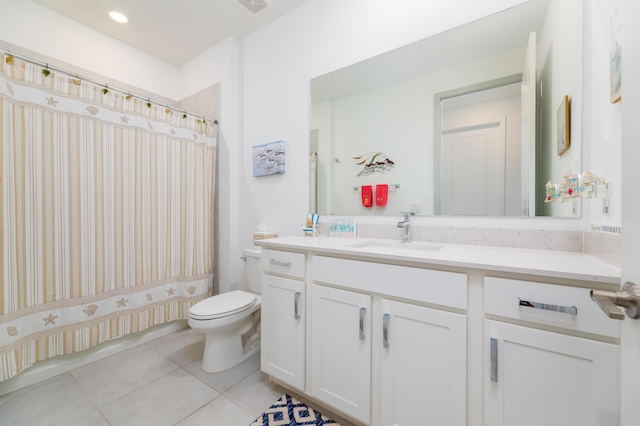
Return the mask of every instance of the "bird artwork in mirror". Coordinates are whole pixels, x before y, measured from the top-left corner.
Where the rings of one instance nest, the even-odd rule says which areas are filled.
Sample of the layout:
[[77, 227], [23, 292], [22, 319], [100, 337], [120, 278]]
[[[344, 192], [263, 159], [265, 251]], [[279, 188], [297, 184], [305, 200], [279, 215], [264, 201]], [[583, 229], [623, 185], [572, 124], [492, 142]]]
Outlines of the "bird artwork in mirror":
[[373, 173], [384, 173], [390, 171], [394, 167], [395, 163], [385, 154], [381, 152], [371, 152], [366, 154], [352, 157], [356, 161], [356, 165], [363, 166], [362, 170], [356, 176], [367, 176]]

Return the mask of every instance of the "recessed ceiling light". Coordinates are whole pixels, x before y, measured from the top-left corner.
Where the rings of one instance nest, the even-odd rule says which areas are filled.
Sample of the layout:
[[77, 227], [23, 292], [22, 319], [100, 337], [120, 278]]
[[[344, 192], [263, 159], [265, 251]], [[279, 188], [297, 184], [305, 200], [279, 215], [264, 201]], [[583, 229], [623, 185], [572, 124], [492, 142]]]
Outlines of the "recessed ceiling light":
[[126, 15], [125, 15], [121, 12], [117, 10], [111, 9], [105, 9], [108, 14], [110, 18], [119, 23], [123, 24], [128, 23], [128, 19]]

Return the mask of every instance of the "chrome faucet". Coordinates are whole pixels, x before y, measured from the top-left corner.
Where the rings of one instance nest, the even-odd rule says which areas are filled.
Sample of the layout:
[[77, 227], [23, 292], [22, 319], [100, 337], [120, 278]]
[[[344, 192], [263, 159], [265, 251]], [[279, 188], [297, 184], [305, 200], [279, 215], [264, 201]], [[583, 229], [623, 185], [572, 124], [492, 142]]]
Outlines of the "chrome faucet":
[[410, 228], [410, 222], [409, 220], [410, 212], [400, 212], [404, 214], [404, 220], [397, 223], [397, 227], [403, 229], [403, 238], [402, 242], [405, 243], [410, 243], [411, 241]]

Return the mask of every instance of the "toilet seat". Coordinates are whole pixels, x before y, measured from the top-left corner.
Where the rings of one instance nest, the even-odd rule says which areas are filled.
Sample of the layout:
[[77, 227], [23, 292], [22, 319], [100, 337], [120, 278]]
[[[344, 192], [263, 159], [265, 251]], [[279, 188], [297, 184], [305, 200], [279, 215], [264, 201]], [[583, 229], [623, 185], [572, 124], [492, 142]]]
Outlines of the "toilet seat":
[[203, 300], [197, 303], [189, 309], [189, 317], [196, 320], [206, 320], [220, 318], [230, 316], [251, 308], [257, 302], [257, 295], [239, 290], [229, 292], [220, 294]]

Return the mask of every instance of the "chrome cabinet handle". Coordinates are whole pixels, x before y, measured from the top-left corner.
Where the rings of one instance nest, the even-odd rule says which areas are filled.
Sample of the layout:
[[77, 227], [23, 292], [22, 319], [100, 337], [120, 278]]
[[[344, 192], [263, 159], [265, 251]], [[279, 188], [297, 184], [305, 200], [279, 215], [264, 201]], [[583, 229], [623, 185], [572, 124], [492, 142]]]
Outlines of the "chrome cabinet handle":
[[640, 319], [640, 288], [632, 282], [626, 282], [621, 292], [601, 290], [591, 290], [590, 296], [610, 318], [624, 320], [624, 313], [619, 307], [623, 308], [629, 318], [636, 319]]
[[359, 311], [359, 340], [365, 341], [364, 328], [364, 320], [366, 312], [366, 308], [365, 307], [361, 307]]
[[294, 319], [296, 320], [300, 320], [299, 309], [299, 304], [301, 293], [302, 292], [296, 292], [294, 296]]
[[565, 313], [573, 315], [577, 315], [577, 306], [561, 306], [557, 305], [526, 301], [519, 298], [519, 305], [521, 306], [533, 308], [537, 309], [553, 311], [558, 312]]
[[389, 348], [390, 346], [388, 338], [388, 329], [390, 314], [389, 315], [388, 313], [383, 315], [383, 347], [385, 348]]
[[495, 338], [490, 338], [490, 355], [491, 365], [490, 369], [491, 381], [497, 383], [498, 381], [498, 340]]
[[274, 259], [270, 259], [269, 263], [272, 265], [288, 268], [292, 267], [291, 266], [291, 262], [281, 261]]

